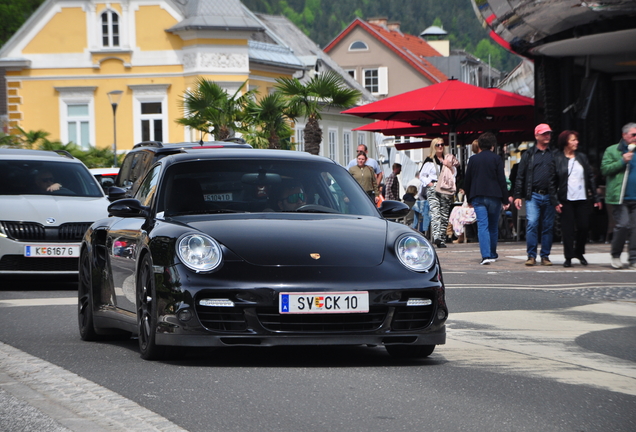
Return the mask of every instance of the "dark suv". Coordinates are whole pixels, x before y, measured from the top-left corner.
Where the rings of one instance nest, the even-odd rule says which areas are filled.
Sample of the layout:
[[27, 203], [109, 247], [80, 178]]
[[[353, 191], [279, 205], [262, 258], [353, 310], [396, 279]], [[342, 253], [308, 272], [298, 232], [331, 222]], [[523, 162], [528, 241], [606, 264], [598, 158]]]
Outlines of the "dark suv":
[[115, 187], [123, 189], [123, 191], [116, 189], [109, 191], [109, 197], [111, 201], [126, 197], [133, 197], [140, 185], [140, 182], [155, 162], [169, 155], [180, 153], [184, 153], [190, 150], [196, 150], [226, 148], [241, 148], [250, 149], [253, 147], [240, 138], [232, 138], [223, 141], [168, 143], [164, 143], [156, 141], [147, 141], [136, 144], [133, 148], [126, 156], [122, 164], [118, 175], [114, 184]]

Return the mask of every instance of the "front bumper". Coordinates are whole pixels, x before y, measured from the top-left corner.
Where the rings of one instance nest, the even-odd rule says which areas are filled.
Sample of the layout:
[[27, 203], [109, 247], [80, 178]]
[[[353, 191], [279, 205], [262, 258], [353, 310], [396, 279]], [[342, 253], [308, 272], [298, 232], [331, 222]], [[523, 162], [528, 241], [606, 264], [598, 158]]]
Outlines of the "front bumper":
[[[156, 338], [157, 345], [210, 347], [219, 346], [331, 345], [356, 345], [361, 344], [384, 345], [396, 344], [419, 345], [436, 345], [445, 343], [445, 324], [448, 314], [443, 295], [444, 286], [440, 283], [426, 288], [376, 289], [367, 290], [369, 294], [369, 312], [363, 313], [313, 314], [285, 314], [279, 312], [279, 290], [270, 288], [239, 290], [203, 290], [196, 292], [190, 300], [182, 303], [171, 313], [165, 313], [159, 317]], [[204, 298], [228, 299], [235, 303], [233, 307], [202, 306], [198, 301]], [[408, 299], [431, 299], [430, 304], [421, 306], [408, 306]]]

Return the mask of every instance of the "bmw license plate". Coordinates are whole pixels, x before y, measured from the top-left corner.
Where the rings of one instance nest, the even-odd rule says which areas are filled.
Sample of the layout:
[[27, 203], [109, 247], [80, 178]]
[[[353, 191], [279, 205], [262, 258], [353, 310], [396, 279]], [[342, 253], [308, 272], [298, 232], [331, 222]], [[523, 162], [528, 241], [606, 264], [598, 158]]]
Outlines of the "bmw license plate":
[[79, 257], [80, 247], [79, 245], [59, 244], [53, 245], [25, 245], [24, 254], [25, 257], [45, 257], [49, 258], [56, 257]]
[[338, 313], [365, 313], [369, 311], [369, 307], [368, 292], [360, 291], [355, 292], [301, 293], [279, 293], [279, 313], [302, 314], [306, 314], [317, 313], [321, 314]]

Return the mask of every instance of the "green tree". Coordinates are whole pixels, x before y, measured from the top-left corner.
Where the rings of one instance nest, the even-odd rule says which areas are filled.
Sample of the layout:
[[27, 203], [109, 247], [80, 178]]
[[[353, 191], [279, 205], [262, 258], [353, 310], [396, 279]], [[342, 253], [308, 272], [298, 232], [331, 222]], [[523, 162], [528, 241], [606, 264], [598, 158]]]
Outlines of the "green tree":
[[40, 5], [45, 0], [0, 0], [0, 46], [4, 45], [8, 40]]
[[233, 137], [237, 123], [241, 121], [244, 109], [255, 92], [249, 91], [239, 95], [246, 82], [231, 96], [219, 85], [214, 82], [201, 78], [197, 81], [195, 90], [187, 90], [180, 102], [184, 117], [176, 120], [180, 124], [191, 127], [206, 134], [213, 131], [216, 139], [221, 140]]
[[322, 140], [322, 131], [319, 124], [322, 109], [327, 107], [346, 108], [355, 104], [360, 96], [360, 91], [346, 87], [343, 78], [332, 70], [315, 76], [305, 85], [295, 78], [280, 78], [276, 80], [278, 89], [288, 100], [288, 115], [293, 121], [304, 116], [307, 120], [305, 131], [305, 148], [308, 153], [318, 155], [320, 151], [320, 144]]
[[244, 132], [244, 139], [255, 147], [260, 148], [283, 149], [290, 150], [292, 146], [290, 140], [293, 131], [290, 125], [290, 118], [286, 116], [287, 108], [287, 103], [282, 94], [277, 92], [266, 96], [257, 101], [252, 101], [246, 106], [244, 121], [245, 125]]

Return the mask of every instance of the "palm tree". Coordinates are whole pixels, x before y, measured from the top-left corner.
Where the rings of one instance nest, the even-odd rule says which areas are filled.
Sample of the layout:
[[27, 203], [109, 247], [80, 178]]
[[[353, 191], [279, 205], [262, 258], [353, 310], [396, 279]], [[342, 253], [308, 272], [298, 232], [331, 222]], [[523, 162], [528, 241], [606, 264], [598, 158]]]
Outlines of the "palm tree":
[[288, 115], [293, 121], [301, 117], [306, 117], [307, 121], [304, 134], [306, 151], [312, 154], [318, 155], [320, 151], [320, 144], [322, 140], [322, 131], [318, 122], [321, 118], [320, 110], [327, 107], [346, 108], [355, 104], [360, 96], [360, 91], [346, 87], [344, 80], [340, 75], [332, 71], [328, 71], [315, 76], [304, 85], [297, 78], [278, 78], [276, 87], [288, 100]]
[[262, 98], [257, 102], [252, 100], [246, 107], [244, 120], [246, 124], [244, 131], [244, 138], [254, 146], [260, 148], [281, 149], [290, 149], [290, 143], [289, 139], [293, 133], [290, 123], [290, 119], [286, 116], [287, 104], [283, 96], [279, 93], [272, 93]]
[[200, 78], [196, 84], [196, 89], [186, 91], [180, 103], [185, 117], [175, 120], [180, 124], [191, 127], [204, 133], [209, 133], [213, 128], [216, 139], [223, 140], [234, 136], [234, 130], [237, 122], [241, 120], [243, 110], [255, 91], [249, 91], [239, 96], [239, 92], [246, 85], [247, 81], [243, 83], [240, 87], [231, 97], [228, 92], [215, 82]]

